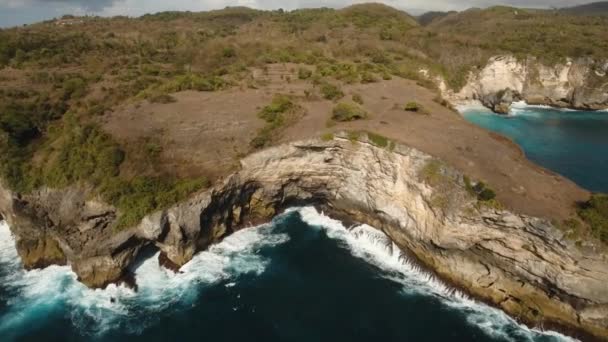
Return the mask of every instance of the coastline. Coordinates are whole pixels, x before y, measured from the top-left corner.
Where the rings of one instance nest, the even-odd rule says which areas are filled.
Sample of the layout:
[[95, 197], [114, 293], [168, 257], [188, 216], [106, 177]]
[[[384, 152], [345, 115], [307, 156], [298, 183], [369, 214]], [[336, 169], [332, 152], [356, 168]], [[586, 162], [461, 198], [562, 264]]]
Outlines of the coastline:
[[517, 115], [511, 112], [515, 110], [535, 109], [533, 108], [551, 110], [565, 112], [575, 112], [582, 111], [594, 113], [608, 113], [608, 107], [604, 109], [590, 110], [592, 109], [581, 109], [569, 107], [552, 106], [547, 104], [531, 104], [523, 100], [514, 102], [510, 106], [509, 114], [504, 114], [496, 113], [486, 106], [479, 100], [452, 100], [451, 102], [455, 109], [462, 115], [466, 111], [470, 111], [474, 110], [490, 114], [498, 115], [507, 117]]
[[[557, 336], [567, 341], [574, 341], [578, 339], [593, 342], [602, 340], [581, 330], [575, 329], [553, 322], [543, 322], [542, 326], [505, 312], [502, 308], [488, 299], [479, 296], [440, 275], [422, 261], [410, 250], [395, 243], [386, 231], [354, 221], [342, 212], [338, 211], [327, 205], [318, 205], [306, 207], [290, 207], [279, 213], [272, 219], [265, 223], [259, 225], [241, 228], [243, 230], [258, 229], [271, 223], [274, 218], [295, 212], [302, 216], [304, 210], [317, 212], [314, 218], [301, 218], [308, 224], [312, 226], [320, 225], [324, 229], [335, 230], [331, 221], [335, 221], [352, 235], [354, 230], [364, 227], [380, 233], [389, 241], [399, 248], [398, 258], [404, 273], [407, 269], [411, 269], [422, 279], [424, 283], [440, 292], [440, 297], [444, 295], [449, 298], [470, 302], [470, 306], [480, 306], [481, 311], [484, 305], [498, 311], [523, 328], [533, 332]], [[137, 299], [138, 285], [135, 278], [135, 269], [131, 269], [129, 273], [132, 283], [120, 282], [108, 289], [100, 290], [90, 290], [96, 292], [98, 297], [109, 299], [111, 305], [120, 305], [121, 292], [127, 293], [131, 301]], [[157, 261], [160, 267], [173, 274], [178, 274], [184, 272], [169, 267], [151, 254], [148, 259], [152, 261]], [[380, 244], [382, 249], [388, 248], [386, 243], [369, 238], [367, 244]], [[354, 235], [357, 244], [365, 243], [360, 236]], [[219, 245], [223, 240], [218, 240], [213, 245]], [[352, 257], [360, 257], [354, 253]], [[196, 284], [186, 284], [191, 287]], [[6, 224], [2, 220], [0, 224]], [[390, 253], [395, 254], [394, 249]], [[73, 274], [74, 280], [77, 274]]]
[[[498, 114], [485, 107], [478, 101], [473, 100], [461, 102], [458, 108], [460, 115], [470, 123], [487, 131], [494, 137], [519, 150], [524, 158], [530, 160], [531, 166], [550, 175], [565, 177], [592, 192], [606, 192], [606, 184], [593, 174], [594, 181], [588, 181], [586, 177], [572, 167], [573, 163], [579, 163], [584, 169], [596, 165], [601, 170], [605, 170], [606, 165], [596, 160], [596, 158], [584, 150], [584, 146], [597, 146], [602, 152], [608, 142], [601, 136], [601, 129], [607, 127], [608, 117], [601, 111], [582, 111], [570, 108], [558, 108], [545, 105], [539, 105], [529, 104], [523, 101], [513, 103], [508, 114]], [[560, 145], [559, 149], [567, 150], [569, 154], [558, 155], [554, 152], [548, 151], [549, 147], [540, 147], [549, 141], [554, 145]], [[576, 140], [575, 137], [585, 134], [585, 129], [591, 129], [587, 136]], [[528, 155], [532, 156], [533, 160], [529, 159]]]

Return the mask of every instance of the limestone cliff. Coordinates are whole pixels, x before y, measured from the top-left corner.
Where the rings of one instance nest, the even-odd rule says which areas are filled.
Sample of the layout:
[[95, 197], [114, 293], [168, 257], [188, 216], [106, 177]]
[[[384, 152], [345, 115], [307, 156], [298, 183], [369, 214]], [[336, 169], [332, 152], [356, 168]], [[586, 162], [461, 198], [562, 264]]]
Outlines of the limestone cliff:
[[[32, 266], [67, 260], [82, 281], [91, 286], [101, 286], [119, 280], [142, 247], [152, 243], [161, 250], [163, 257], [178, 267], [190, 260], [194, 254], [236, 230], [268, 219], [286, 207], [314, 203], [336, 216], [349, 218], [381, 229], [407, 253], [445, 280], [531, 324], [554, 323], [608, 338], [608, 256], [578, 249], [547, 221], [480, 206], [466, 191], [462, 174], [418, 151], [398, 144], [394, 149], [376, 147], [368, 141], [351, 142], [345, 136], [326, 142], [315, 140], [292, 143], [260, 152], [242, 160], [242, 169], [208, 191], [201, 192], [175, 207], [146, 217], [139, 226], [117, 233], [110, 227], [118, 214], [114, 209], [86, 196], [86, 189], [46, 190], [23, 196], [0, 190], [0, 211], [8, 221], [16, 237], [25, 264]], [[54, 247], [22, 248], [41, 245]]]
[[479, 100], [489, 108], [499, 113], [507, 113], [511, 103], [516, 101], [523, 100], [530, 104], [539, 104], [557, 107], [587, 110], [598, 110], [608, 108], [608, 61], [600, 62], [587, 58], [566, 61], [549, 67], [534, 58], [518, 59], [513, 56], [498, 56], [490, 59], [484, 68], [480, 70], [475, 70], [470, 73], [467, 83], [460, 91], [456, 92], [448, 89], [445, 84], [441, 87], [445, 97], [455, 102], [466, 100]]

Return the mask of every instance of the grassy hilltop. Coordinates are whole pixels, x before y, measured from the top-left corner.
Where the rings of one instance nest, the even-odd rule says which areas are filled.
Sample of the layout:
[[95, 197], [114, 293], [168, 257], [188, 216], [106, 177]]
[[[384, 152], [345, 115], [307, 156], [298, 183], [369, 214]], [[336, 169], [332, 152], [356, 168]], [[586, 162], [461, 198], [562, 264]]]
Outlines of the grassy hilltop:
[[[166, 12], [135, 18], [68, 17], [0, 31], [0, 171], [2, 179], [14, 190], [26, 192], [42, 186], [61, 187], [80, 182], [89, 186], [104, 199], [122, 209], [121, 226], [131, 225], [151, 211], [168, 206], [209, 184], [219, 176], [210, 171], [213, 167], [190, 167], [179, 155], [185, 147], [179, 145], [179, 136], [170, 136], [168, 126], [141, 132], [136, 117], [146, 110], [151, 115], [162, 108], [176, 108], [167, 122], [180, 122], [180, 116], [195, 93], [218, 94], [190, 104], [201, 110], [214, 101], [229, 103], [236, 98], [226, 91], [266, 89], [272, 93], [273, 101], [253, 105], [258, 115], [251, 118], [255, 134], [249, 143], [232, 143], [235, 158], [224, 162], [226, 171], [234, 167], [236, 157], [280, 141], [289, 125], [301, 119], [306, 110], [298, 102], [298, 98], [334, 101], [345, 118], [364, 119], [361, 94], [346, 94], [342, 89], [350, 85], [379, 83], [395, 78], [411, 79], [430, 92], [436, 92], [435, 85], [418, 71], [425, 68], [431, 76], [443, 76], [453, 88], [461, 88], [470, 69], [484, 65], [490, 56], [505, 53], [536, 56], [550, 64], [568, 57], [590, 57], [601, 59], [608, 57], [608, 18], [576, 16], [552, 11], [525, 10], [503, 7], [427, 16], [423, 25], [407, 13], [379, 4], [363, 4], [338, 10], [325, 8], [290, 11], [261, 11], [245, 8], [234, 8], [200, 13]], [[207, 152], [221, 154], [229, 141], [219, 136]], [[285, 88], [279, 84], [289, 85], [290, 93], [277, 96]], [[208, 131], [217, 130], [211, 122]]]

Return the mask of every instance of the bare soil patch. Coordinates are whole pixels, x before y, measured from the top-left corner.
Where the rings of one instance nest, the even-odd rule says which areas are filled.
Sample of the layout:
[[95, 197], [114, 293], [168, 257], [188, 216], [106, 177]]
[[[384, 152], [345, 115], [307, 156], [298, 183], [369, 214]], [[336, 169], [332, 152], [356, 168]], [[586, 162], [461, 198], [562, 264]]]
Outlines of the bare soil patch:
[[[314, 94], [319, 91], [309, 82], [298, 80], [296, 65], [278, 65], [266, 71], [253, 72], [253, 79], [260, 81], [255, 89], [244, 87], [210, 93], [189, 91], [175, 94], [176, 102], [167, 104], [151, 104], [146, 101], [125, 106], [104, 117], [104, 128], [123, 142], [133, 142], [142, 137], [155, 135], [162, 146], [160, 162], [164, 171], [183, 176], [207, 176], [214, 180], [237, 169], [239, 157], [251, 152], [250, 142], [264, 123], [256, 115], [260, 108], [270, 103], [274, 94], [289, 94], [307, 112], [298, 122], [287, 128], [277, 137], [276, 143], [305, 139], [338, 130], [365, 130], [377, 133], [435, 156], [475, 179], [482, 180], [496, 191], [498, 198], [506, 207], [521, 213], [555, 219], [564, 219], [574, 214], [574, 202], [588, 199], [589, 193], [568, 180], [528, 161], [519, 148], [507, 139], [468, 123], [457, 113], [435, 102], [436, 94], [412, 81], [399, 78], [368, 84], [343, 85], [342, 90], [345, 94], [344, 100], [351, 100], [353, 94], [359, 94], [363, 101], [362, 107], [370, 114], [366, 120], [328, 125], [335, 102], [324, 100]], [[414, 100], [424, 109], [424, 113], [404, 111], [405, 104]]]

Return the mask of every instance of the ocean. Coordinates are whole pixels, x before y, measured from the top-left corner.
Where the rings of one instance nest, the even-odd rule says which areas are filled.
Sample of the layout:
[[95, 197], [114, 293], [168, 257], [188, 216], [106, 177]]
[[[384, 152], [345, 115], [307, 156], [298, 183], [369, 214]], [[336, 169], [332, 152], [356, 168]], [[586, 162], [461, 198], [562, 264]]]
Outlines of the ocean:
[[21, 268], [12, 236], [6, 224], [0, 224], [0, 341], [174, 341], [197, 340], [224, 341], [468, 341], [570, 341], [558, 333], [533, 330], [519, 324], [501, 311], [478, 302], [450, 288], [403, 258], [399, 249], [380, 232], [366, 225], [349, 229], [309, 207], [289, 210], [268, 224], [239, 231], [197, 255], [177, 274], [157, 266], [158, 251], [151, 249], [132, 267], [139, 288], [137, 292], [124, 287], [112, 285], [104, 290], [91, 290], [76, 281], [76, 277], [67, 266], [54, 266], [41, 270], [26, 271]]
[[497, 115], [482, 107], [462, 107], [461, 111], [466, 119], [474, 124], [509, 137], [523, 149], [528, 159], [548, 169], [567, 177], [582, 187], [594, 192], [601, 192], [608, 193], [608, 139], [608, 111], [593, 112], [566, 110], [562, 110], [539, 106], [529, 106], [521, 103], [513, 106], [509, 116]]

